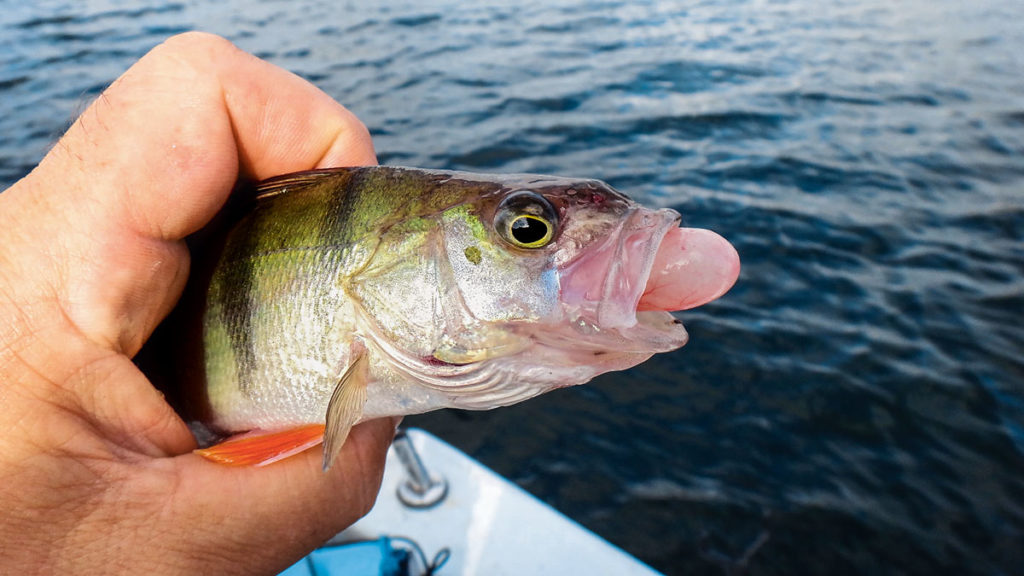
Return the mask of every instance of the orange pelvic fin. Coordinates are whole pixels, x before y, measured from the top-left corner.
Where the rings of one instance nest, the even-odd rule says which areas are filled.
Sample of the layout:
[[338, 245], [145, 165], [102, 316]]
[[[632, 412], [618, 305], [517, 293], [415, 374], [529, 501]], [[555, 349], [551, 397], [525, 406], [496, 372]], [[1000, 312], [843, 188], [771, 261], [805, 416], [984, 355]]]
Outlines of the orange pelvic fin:
[[195, 450], [200, 456], [219, 463], [235, 466], [263, 466], [299, 453], [322, 442], [325, 428], [324, 424], [310, 424], [273, 432], [256, 432], [235, 436], [208, 448]]

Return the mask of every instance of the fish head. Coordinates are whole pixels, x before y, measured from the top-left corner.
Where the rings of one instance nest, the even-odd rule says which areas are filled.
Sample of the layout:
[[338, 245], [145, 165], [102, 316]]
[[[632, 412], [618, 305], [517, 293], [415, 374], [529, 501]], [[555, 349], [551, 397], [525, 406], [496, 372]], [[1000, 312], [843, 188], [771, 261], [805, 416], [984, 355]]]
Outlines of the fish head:
[[[696, 306], [718, 297], [730, 288], [738, 274], [738, 257], [730, 244], [713, 232], [679, 228], [680, 215], [671, 209], [646, 209], [601, 181], [536, 176], [505, 178], [497, 190], [448, 209], [442, 214], [442, 247], [447, 264], [439, 274], [446, 299], [431, 354], [434, 372], [449, 379], [433, 381], [450, 389], [453, 405], [466, 408], [485, 408], [510, 404], [551, 389], [584, 383], [599, 374], [637, 365], [656, 353], [678, 349], [688, 341], [686, 329], [669, 311]], [[494, 386], [480, 386], [480, 374], [487, 374]]]

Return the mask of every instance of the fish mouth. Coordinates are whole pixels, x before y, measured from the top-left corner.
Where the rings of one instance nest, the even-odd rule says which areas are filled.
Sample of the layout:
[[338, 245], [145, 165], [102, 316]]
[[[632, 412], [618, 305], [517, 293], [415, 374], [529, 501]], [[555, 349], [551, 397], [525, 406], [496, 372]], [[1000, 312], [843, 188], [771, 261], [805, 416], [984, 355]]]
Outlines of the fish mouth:
[[669, 231], [678, 227], [682, 216], [672, 209], [651, 210], [639, 207], [632, 209], [614, 230], [598, 246], [590, 248], [560, 269], [560, 298], [563, 308], [576, 332], [576, 346], [592, 345], [624, 352], [657, 352], [673, 350], [684, 345], [689, 337], [680, 322], [667, 312], [655, 310], [638, 311], [660, 247]]

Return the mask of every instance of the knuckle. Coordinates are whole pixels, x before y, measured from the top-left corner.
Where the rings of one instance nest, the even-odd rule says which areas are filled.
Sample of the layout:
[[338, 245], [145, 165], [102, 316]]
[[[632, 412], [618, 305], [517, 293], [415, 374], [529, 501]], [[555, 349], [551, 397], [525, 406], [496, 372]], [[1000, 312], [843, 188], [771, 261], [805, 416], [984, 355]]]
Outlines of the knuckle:
[[190, 31], [184, 33], [178, 34], [169, 38], [159, 45], [157, 49], [170, 50], [179, 50], [203, 52], [211, 51], [216, 52], [237, 50], [237, 48], [228, 40], [218, 35], [206, 32], [194, 31]]

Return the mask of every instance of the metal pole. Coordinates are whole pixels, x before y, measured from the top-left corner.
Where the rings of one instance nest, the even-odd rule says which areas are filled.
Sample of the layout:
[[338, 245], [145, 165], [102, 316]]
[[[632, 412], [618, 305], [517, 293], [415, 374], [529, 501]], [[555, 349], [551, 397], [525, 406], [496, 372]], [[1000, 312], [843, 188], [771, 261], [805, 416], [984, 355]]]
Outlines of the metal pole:
[[397, 492], [400, 501], [407, 506], [415, 508], [428, 508], [440, 503], [447, 495], [448, 485], [446, 480], [441, 476], [429, 472], [425, 466], [404, 429], [400, 429], [396, 434], [393, 446], [407, 474], [407, 480], [399, 484]]

